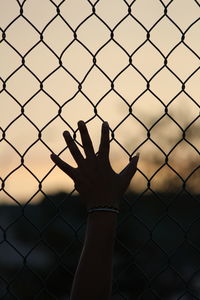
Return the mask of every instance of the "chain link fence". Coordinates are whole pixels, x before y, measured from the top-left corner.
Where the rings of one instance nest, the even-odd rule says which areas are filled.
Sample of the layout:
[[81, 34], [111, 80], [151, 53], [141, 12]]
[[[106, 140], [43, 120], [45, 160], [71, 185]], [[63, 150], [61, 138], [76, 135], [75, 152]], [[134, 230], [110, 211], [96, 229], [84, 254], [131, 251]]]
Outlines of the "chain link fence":
[[0, 3], [1, 42], [0, 47], [0, 186], [0, 299], [68, 299], [74, 274], [77, 266], [84, 239], [86, 220], [86, 214], [70, 181], [71, 190], [55, 193], [52, 187], [62, 190], [67, 180], [52, 164], [49, 157], [51, 152], [58, 152], [65, 160], [67, 148], [59, 139], [66, 128], [71, 132], [78, 145], [82, 147], [76, 121], [83, 119], [93, 134], [94, 142], [98, 141], [96, 128], [106, 119], [110, 124], [111, 148], [115, 149], [113, 163], [118, 172], [137, 151], [141, 151], [141, 160], [133, 184], [122, 200], [116, 239], [114, 261], [113, 300], [132, 299], [200, 299], [200, 248], [199, 145], [200, 112], [199, 88], [199, 2], [195, 0], [132, 0], [99, 0], [95, 1], [85, 0], [7, 0]]

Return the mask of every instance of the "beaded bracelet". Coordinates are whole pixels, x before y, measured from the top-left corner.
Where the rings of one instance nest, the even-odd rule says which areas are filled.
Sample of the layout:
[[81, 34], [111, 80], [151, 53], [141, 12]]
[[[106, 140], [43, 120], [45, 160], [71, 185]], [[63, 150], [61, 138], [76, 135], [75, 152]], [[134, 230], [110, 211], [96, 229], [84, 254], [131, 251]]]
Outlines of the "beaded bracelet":
[[113, 207], [105, 206], [103, 207], [97, 207], [91, 208], [86, 212], [91, 213], [97, 211], [107, 211], [112, 212], [119, 213], [119, 210]]

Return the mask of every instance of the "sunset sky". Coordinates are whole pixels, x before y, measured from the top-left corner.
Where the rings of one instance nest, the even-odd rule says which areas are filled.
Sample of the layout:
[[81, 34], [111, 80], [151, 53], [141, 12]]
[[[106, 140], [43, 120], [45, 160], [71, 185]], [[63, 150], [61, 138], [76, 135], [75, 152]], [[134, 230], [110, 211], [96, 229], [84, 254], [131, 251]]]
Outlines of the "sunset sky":
[[[119, 173], [129, 160], [129, 155], [140, 152], [139, 170], [131, 184], [131, 189], [141, 192], [147, 188], [147, 181], [163, 164], [163, 167], [151, 181], [151, 186], [156, 192], [165, 188], [178, 177], [169, 167], [164, 166], [165, 156], [155, 143], [167, 154], [182, 139], [182, 131], [193, 122], [186, 132], [186, 141], [180, 142], [170, 154], [168, 163], [185, 179], [199, 165], [200, 133], [200, 83], [199, 62], [200, 46], [199, 41], [200, 29], [198, 0], [175, 0], [171, 1], [145, 0], [128, 1], [118, 0], [100, 0], [95, 6], [95, 14], [88, 0], [68, 0], [59, 5], [61, 1], [39, 0], [5, 0], [0, 2], [0, 25], [2, 36], [0, 43], [0, 138], [6, 128], [6, 136], [0, 140], [0, 182], [5, 179], [5, 190], [19, 202], [27, 201], [33, 196], [33, 202], [42, 198], [42, 193], [38, 192], [38, 181], [35, 177], [42, 181], [42, 191], [46, 193], [62, 190], [72, 192], [74, 183], [56, 167], [46, 176], [53, 166], [50, 156], [51, 150], [58, 154], [66, 147], [62, 134], [64, 130], [76, 131], [78, 120], [89, 121], [87, 125], [96, 151], [98, 150], [102, 120], [108, 121], [115, 139], [111, 141], [110, 160], [115, 171]], [[188, 181], [188, 189], [195, 193], [200, 192], [199, 177], [199, 168]], [[67, 148], [60, 156], [72, 165], [76, 166]], [[14, 202], [2, 189], [0, 195], [0, 204], [5, 201]], [[163, 116], [150, 133], [151, 140], [147, 138], [147, 131]], [[22, 166], [20, 155], [24, 155], [24, 164], [32, 173]], [[133, 116], [127, 117], [132, 104]], [[24, 3], [21, 17], [19, 3]], [[38, 129], [41, 130], [41, 141], [38, 140]], [[81, 144], [80, 133], [75, 139]], [[132, 2], [131, 13], [128, 14], [128, 7]], [[23, 105], [25, 114], [20, 114]], [[147, 81], [150, 81], [149, 89], [147, 91]], [[94, 105], [96, 105], [97, 115], [95, 116]], [[61, 115], [57, 112], [62, 105]], [[184, 42], [180, 41], [185, 32]], [[147, 31], [151, 35], [147, 41]], [[167, 105], [169, 116], [165, 114]], [[167, 15], [163, 15], [167, 6]], [[109, 40], [113, 31], [113, 40]], [[182, 92], [182, 83], [186, 85]], [[77, 40], [73, 39], [76, 31]], [[8, 144], [14, 145], [16, 151]], [[43, 42], [39, 39], [42, 33]], [[96, 59], [95, 65], [93, 59], [94, 55]], [[42, 90], [39, 82], [43, 83]], [[24, 65], [21, 63], [24, 56]]]

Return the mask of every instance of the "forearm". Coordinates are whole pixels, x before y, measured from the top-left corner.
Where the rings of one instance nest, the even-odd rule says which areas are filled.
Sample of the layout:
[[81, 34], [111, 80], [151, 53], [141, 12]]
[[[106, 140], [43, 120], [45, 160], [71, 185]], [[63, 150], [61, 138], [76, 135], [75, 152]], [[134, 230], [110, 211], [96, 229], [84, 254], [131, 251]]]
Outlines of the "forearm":
[[75, 275], [72, 287], [71, 296], [70, 300], [106, 300], [110, 299], [111, 295], [112, 285], [112, 275], [113, 253], [116, 229], [117, 221], [117, 214], [109, 212], [94, 212], [88, 215], [86, 233], [85, 240], [83, 248]]

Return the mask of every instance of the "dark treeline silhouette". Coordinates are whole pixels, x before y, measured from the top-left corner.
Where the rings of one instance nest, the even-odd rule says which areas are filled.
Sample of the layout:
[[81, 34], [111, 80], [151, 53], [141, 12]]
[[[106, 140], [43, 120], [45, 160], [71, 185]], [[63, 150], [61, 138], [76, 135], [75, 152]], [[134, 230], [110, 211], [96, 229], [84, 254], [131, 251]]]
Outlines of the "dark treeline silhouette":
[[[176, 299], [185, 293], [184, 300], [200, 298], [199, 284], [200, 280], [200, 195], [191, 196], [183, 191], [178, 194], [157, 194], [139, 195], [128, 192], [121, 203], [116, 238], [114, 256], [114, 268], [112, 300], [129, 299], [154, 299], [158, 296], [164, 299]], [[74, 275], [79, 259], [85, 235], [87, 213], [80, 201], [79, 196], [74, 196], [62, 192], [52, 195], [48, 195], [36, 205], [0, 205], [0, 299], [18, 299], [22, 300], [37, 299], [45, 300], [58, 299], [68, 299]]]

